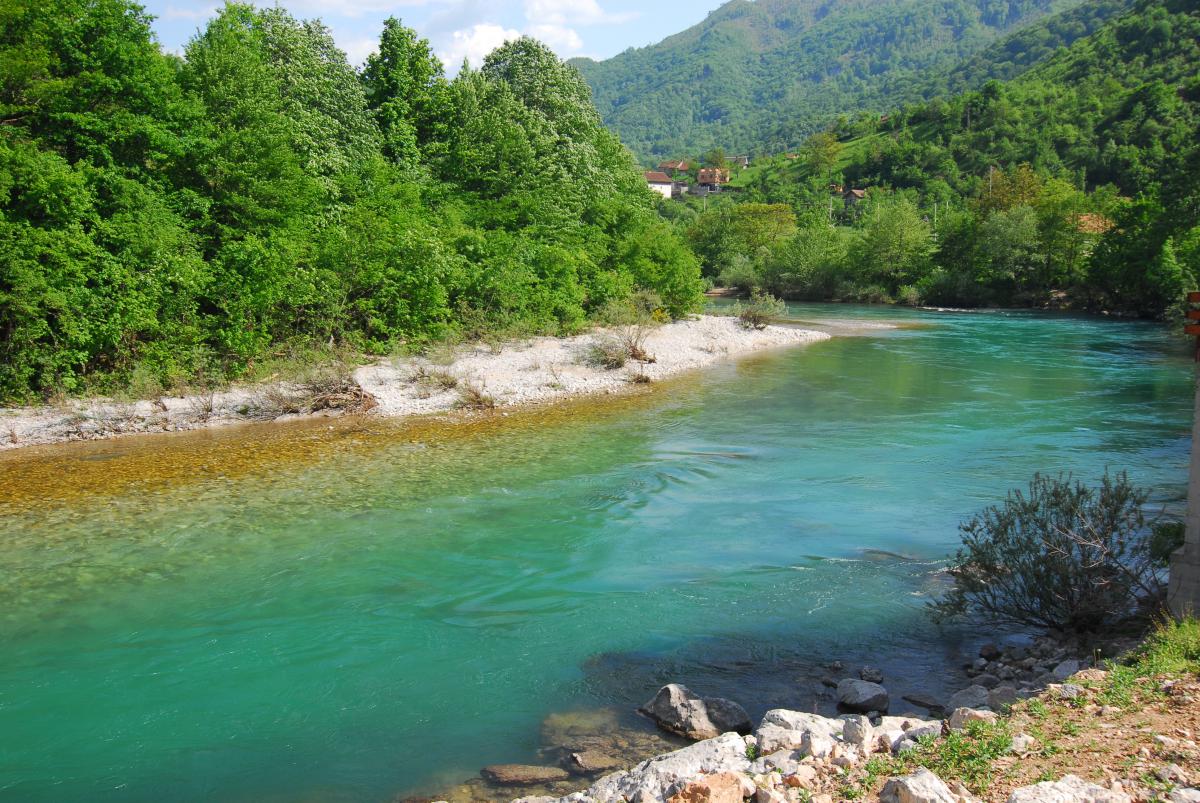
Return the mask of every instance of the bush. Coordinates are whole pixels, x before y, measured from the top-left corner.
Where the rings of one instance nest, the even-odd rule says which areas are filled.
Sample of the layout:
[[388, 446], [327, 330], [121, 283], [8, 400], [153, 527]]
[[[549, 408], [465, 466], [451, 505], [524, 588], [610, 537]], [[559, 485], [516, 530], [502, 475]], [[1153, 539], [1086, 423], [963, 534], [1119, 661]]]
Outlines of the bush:
[[589, 347], [584, 359], [588, 365], [613, 370], [623, 367], [629, 358], [629, 351], [625, 344], [618, 338], [611, 335], [606, 335], [597, 338], [595, 342]]
[[1002, 505], [989, 507], [961, 526], [963, 547], [959, 550], [949, 570], [957, 585], [941, 599], [930, 605], [936, 620], [974, 614], [999, 622], [1058, 629], [1067, 632], [1097, 632], [1161, 602], [1164, 591], [1159, 567], [1155, 563], [1142, 510], [1148, 494], [1131, 485], [1126, 474], [1106, 475], [1098, 488], [1089, 488], [1067, 477], [1052, 478], [1035, 474], [1027, 493], [1012, 491]]
[[734, 307], [734, 313], [743, 327], [747, 329], [763, 330], [774, 319], [785, 317], [787, 312], [786, 303], [766, 293], [754, 292], [748, 304], [737, 303]]

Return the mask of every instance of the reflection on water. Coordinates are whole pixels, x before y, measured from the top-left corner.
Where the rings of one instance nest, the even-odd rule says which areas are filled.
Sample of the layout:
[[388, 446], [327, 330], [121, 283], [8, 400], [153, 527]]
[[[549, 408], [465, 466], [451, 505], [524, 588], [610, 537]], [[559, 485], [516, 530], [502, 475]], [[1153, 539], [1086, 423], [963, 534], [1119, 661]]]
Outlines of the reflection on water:
[[0, 636], [6, 653], [0, 679], [0, 798], [19, 800], [381, 800], [472, 774], [484, 763], [537, 760], [543, 718], [557, 711], [635, 705], [669, 679], [739, 699], [755, 713], [773, 705], [828, 706], [821, 679], [831, 658], [882, 665], [895, 692], [954, 682], [940, 674], [960, 661], [972, 635], [932, 628], [921, 607], [944, 586], [940, 560], [954, 547], [958, 522], [1039, 470], [1095, 477], [1107, 466], [1125, 469], [1163, 505], [1181, 506], [1192, 404], [1187, 351], [1156, 326], [1023, 314], [953, 315], [808, 305], [795, 316], [919, 324], [762, 356], [657, 386], [648, 394], [451, 422], [391, 423], [367, 419], [230, 429], [13, 452], [0, 456]]

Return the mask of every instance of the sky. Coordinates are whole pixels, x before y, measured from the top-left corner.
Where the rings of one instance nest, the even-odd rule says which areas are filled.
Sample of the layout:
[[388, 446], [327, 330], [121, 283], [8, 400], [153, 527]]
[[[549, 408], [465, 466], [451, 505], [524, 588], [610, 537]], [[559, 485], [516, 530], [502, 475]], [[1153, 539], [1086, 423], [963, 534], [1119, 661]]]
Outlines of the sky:
[[[428, 39], [452, 75], [465, 58], [477, 67], [486, 54], [508, 39], [527, 33], [543, 41], [563, 57], [608, 58], [628, 48], [649, 45], [699, 22], [725, 0], [599, 0], [283, 0], [279, 3], [300, 19], [319, 18], [328, 26], [353, 65], [360, 65], [376, 46], [383, 20], [393, 15]], [[156, 17], [154, 28], [164, 49], [180, 53], [187, 42], [221, 6], [212, 0], [142, 0], [148, 12]]]

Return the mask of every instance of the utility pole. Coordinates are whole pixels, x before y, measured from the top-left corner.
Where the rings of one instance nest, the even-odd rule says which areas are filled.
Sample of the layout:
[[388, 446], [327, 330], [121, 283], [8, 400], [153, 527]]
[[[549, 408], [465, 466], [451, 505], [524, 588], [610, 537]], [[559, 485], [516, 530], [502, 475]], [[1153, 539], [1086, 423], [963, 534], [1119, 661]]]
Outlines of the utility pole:
[[[1196, 615], [1200, 610], [1200, 373], [1194, 377], [1194, 414], [1192, 434], [1191, 455], [1184, 545], [1173, 554], [1170, 564], [1168, 596], [1168, 605], [1172, 614], [1177, 617]], [[1200, 311], [1196, 306], [1200, 304], [1200, 292], [1188, 293], [1188, 323], [1185, 327], [1186, 333], [1197, 337], [1197, 368], [1200, 372]]]

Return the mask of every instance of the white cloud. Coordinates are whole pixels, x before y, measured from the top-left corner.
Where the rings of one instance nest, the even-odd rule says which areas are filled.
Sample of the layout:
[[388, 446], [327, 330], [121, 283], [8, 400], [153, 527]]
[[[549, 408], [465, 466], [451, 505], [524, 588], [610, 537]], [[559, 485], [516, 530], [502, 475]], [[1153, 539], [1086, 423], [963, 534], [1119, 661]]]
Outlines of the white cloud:
[[345, 40], [338, 39], [337, 45], [346, 53], [349, 64], [356, 67], [364, 64], [369, 55], [378, 50], [379, 41], [377, 37], [362, 38]]
[[550, 24], [528, 26], [525, 33], [543, 42], [560, 55], [572, 55], [577, 53], [583, 48], [583, 42], [577, 31], [572, 28], [561, 25]]
[[570, 24], [582, 24], [587, 25], [604, 23], [617, 24], [630, 21], [639, 15], [635, 12], [616, 14], [610, 14], [602, 9], [597, 0], [524, 0], [524, 11], [526, 19], [536, 25], [551, 25], [564, 26]]
[[465, 59], [473, 66], [479, 66], [487, 55], [506, 42], [520, 37], [522, 32], [491, 23], [479, 23], [467, 29], [454, 31], [448, 45], [438, 54], [449, 74], [457, 71]]
[[163, 15], [167, 19], [206, 20], [211, 17], [215, 16], [218, 10], [218, 6], [209, 6], [196, 9], [180, 8], [176, 6], [168, 6]]

